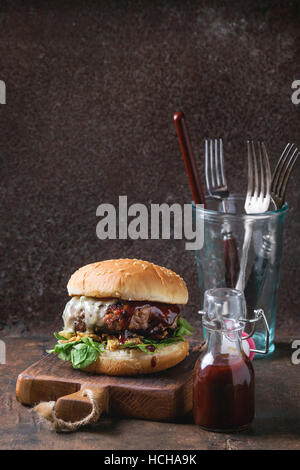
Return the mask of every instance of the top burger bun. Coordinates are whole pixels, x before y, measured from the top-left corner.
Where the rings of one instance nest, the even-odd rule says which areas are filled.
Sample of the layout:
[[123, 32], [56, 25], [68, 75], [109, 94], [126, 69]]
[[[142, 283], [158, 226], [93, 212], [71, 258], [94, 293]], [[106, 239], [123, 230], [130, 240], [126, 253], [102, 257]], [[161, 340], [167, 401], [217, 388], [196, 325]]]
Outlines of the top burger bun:
[[186, 304], [188, 300], [188, 291], [184, 280], [174, 272], [168, 269], [149, 262], [135, 259], [118, 259], [116, 260], [108, 260], [87, 265], [80, 268], [71, 276], [67, 286], [68, 292], [70, 296], [83, 296], [101, 298], [118, 298], [130, 301], [145, 301], [160, 302], [170, 304]]

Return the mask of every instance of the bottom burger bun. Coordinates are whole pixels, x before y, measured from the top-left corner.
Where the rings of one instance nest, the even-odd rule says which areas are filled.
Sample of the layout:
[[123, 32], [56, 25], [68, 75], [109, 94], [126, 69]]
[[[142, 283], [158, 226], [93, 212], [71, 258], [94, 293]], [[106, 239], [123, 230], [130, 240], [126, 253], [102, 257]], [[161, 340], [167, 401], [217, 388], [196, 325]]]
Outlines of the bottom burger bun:
[[177, 343], [159, 348], [157, 352], [151, 354], [145, 353], [137, 349], [126, 349], [111, 351], [107, 350], [99, 355], [98, 359], [83, 370], [89, 372], [96, 374], [105, 374], [115, 376], [133, 376], [143, 374], [148, 374], [158, 372], [172, 367], [183, 361], [188, 354], [189, 348], [188, 342], [185, 340]]

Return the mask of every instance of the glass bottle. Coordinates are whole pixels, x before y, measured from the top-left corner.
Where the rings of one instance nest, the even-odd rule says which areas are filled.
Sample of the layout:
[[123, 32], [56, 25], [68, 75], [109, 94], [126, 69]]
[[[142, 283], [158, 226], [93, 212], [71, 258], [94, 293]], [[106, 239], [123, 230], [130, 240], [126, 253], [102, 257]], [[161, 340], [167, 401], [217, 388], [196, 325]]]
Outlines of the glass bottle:
[[[226, 288], [215, 288], [205, 292], [203, 319], [203, 325], [207, 330], [206, 347], [195, 364], [193, 376], [193, 411], [195, 423], [208, 430], [225, 432], [240, 430], [248, 426], [253, 420], [255, 411], [254, 392], [254, 371], [252, 363], [245, 353], [242, 346], [242, 334], [246, 321], [246, 305], [243, 293], [234, 289]], [[256, 311], [255, 319], [249, 322], [255, 322], [262, 316], [265, 321], [262, 311]], [[268, 351], [255, 351], [266, 353]]]

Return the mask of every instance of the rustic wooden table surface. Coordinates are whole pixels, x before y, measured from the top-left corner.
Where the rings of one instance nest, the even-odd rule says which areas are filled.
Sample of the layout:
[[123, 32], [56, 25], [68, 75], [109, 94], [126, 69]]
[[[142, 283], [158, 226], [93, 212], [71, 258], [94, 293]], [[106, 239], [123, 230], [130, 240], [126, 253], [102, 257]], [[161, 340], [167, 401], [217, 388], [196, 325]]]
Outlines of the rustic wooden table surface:
[[60, 434], [48, 430], [47, 426], [39, 421], [29, 407], [23, 406], [15, 400], [15, 385], [18, 374], [35, 361], [39, 360], [49, 346], [53, 344], [53, 338], [5, 338], [7, 354], [6, 365], [0, 365], [0, 384], [1, 390], [0, 413], [0, 449], [105, 449], [109, 450], [122, 449], [158, 449], [162, 450], [199, 449], [300, 449], [300, 365], [291, 364], [291, 338], [277, 338], [276, 350], [271, 359], [262, 359], [254, 362], [256, 377], [256, 418], [251, 428], [247, 431], [235, 434], [224, 434], [205, 432], [193, 424], [191, 416], [176, 423], [164, 423], [130, 419], [103, 418], [96, 424], [76, 433]]

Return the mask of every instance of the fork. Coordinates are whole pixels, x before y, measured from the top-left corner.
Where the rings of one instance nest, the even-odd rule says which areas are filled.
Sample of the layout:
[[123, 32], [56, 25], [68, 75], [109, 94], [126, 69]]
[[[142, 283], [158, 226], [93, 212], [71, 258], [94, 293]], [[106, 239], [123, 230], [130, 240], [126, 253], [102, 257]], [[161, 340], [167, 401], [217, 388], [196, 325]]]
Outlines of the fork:
[[222, 201], [223, 211], [226, 212], [225, 199], [229, 197], [229, 192], [226, 179], [224, 166], [223, 149], [223, 142], [220, 137], [218, 146], [218, 139], [205, 139], [205, 173], [206, 183], [209, 194], [213, 197], [218, 199]]
[[[251, 139], [247, 141], [248, 163], [248, 185], [246, 198], [244, 207], [247, 214], [252, 214], [263, 213], [267, 211], [270, 203], [270, 199], [271, 173], [268, 155], [264, 143], [257, 142], [257, 152], [256, 154], [254, 143]], [[240, 269], [238, 280], [236, 285], [236, 289], [243, 291], [245, 286], [245, 277], [248, 253], [253, 231], [253, 223], [252, 220], [245, 222], [245, 231]]]
[[[223, 155], [223, 143], [222, 139], [209, 139], [205, 139], [205, 174], [207, 189], [210, 196], [219, 200], [222, 202], [223, 212], [226, 213], [226, 200], [229, 196], [229, 192], [225, 172], [225, 167]], [[234, 287], [237, 280], [237, 276], [239, 271], [239, 265], [238, 252], [235, 239], [232, 237], [232, 233], [228, 221], [224, 220], [223, 240], [223, 244], [225, 268], [225, 278], [227, 287]]]
[[292, 143], [288, 143], [285, 148], [277, 164], [272, 178], [271, 187], [271, 197], [275, 205], [276, 209], [280, 209], [283, 205], [285, 201], [285, 195], [288, 182], [292, 169], [300, 153], [297, 147]]
[[[271, 219], [269, 223], [269, 229], [268, 234], [264, 235], [261, 249], [259, 253], [256, 257], [245, 289], [245, 295], [247, 303], [255, 305], [263, 289], [265, 280], [265, 274], [269, 259], [274, 255], [275, 233], [276, 228], [274, 225], [274, 221]], [[271, 187], [271, 197], [277, 210], [281, 208], [285, 201], [285, 195], [288, 181], [293, 167], [300, 153], [297, 147], [293, 144], [288, 143], [283, 151], [272, 176]]]

